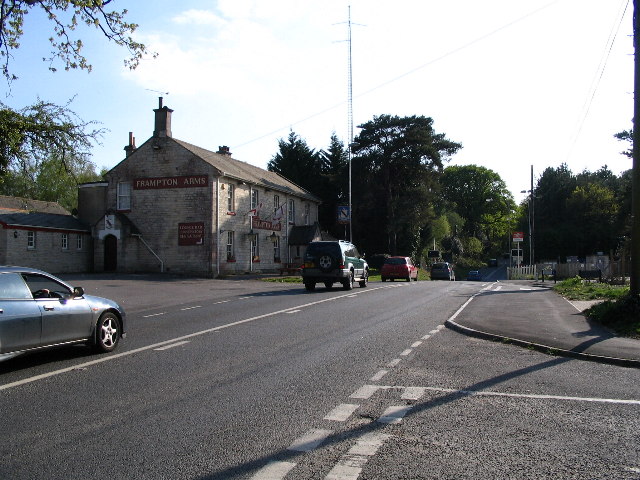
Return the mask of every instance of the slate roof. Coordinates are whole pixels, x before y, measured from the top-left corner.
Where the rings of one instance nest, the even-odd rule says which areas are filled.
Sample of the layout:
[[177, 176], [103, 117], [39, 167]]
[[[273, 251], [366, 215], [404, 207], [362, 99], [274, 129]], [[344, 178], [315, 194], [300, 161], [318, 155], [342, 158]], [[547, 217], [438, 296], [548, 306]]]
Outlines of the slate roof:
[[320, 228], [317, 222], [312, 225], [298, 226], [293, 226], [289, 234], [288, 243], [290, 245], [307, 245], [320, 235]]
[[5, 228], [26, 227], [42, 229], [47, 229], [85, 232], [90, 233], [90, 227], [86, 224], [78, 219], [70, 215], [65, 215], [46, 213], [35, 212], [33, 213], [22, 213], [0, 214], [0, 222]]
[[22, 213], [35, 212], [56, 214], [65, 215], [70, 215], [70, 212], [56, 202], [50, 202], [30, 199], [19, 197], [4, 196], [0, 195], [0, 214], [11, 213]]
[[269, 171], [242, 161], [234, 159], [228, 155], [213, 152], [180, 140], [173, 138], [171, 139], [215, 168], [220, 171], [222, 175], [251, 183], [282, 192], [291, 194], [317, 202], [321, 202], [321, 199], [277, 173]]

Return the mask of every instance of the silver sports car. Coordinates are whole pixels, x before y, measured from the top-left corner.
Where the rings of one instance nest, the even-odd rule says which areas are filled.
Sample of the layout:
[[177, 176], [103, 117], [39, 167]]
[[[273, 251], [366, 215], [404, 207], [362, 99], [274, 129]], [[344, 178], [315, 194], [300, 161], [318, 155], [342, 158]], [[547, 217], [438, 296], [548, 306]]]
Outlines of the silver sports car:
[[26, 351], [67, 344], [82, 342], [88, 343], [99, 352], [109, 352], [115, 349], [126, 330], [126, 316], [122, 307], [115, 302], [104, 298], [86, 295], [81, 287], [72, 287], [54, 276], [42, 271], [26, 267], [0, 266], [0, 361]]

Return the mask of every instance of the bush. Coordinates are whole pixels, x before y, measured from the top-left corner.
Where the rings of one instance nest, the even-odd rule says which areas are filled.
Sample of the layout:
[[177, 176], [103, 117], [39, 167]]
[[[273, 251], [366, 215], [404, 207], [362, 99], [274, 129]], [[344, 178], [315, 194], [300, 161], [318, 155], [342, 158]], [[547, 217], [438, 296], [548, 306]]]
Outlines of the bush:
[[620, 334], [633, 337], [640, 338], [640, 297], [628, 294], [614, 301], [610, 300], [605, 301], [592, 307], [585, 312], [588, 318], [614, 330]]

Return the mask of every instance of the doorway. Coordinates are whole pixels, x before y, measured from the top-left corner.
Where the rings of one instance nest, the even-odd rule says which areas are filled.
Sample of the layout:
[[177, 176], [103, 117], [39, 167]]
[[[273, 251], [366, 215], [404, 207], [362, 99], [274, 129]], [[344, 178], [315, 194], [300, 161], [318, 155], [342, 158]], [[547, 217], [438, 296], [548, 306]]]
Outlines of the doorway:
[[117, 238], [113, 235], [107, 235], [104, 240], [104, 271], [109, 272], [115, 272], [117, 269]]

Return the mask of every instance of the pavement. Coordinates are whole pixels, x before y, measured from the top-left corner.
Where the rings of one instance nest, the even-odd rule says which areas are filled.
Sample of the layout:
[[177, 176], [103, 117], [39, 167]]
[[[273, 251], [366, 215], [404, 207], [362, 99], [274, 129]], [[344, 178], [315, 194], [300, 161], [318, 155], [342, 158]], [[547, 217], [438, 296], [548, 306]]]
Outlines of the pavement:
[[[635, 368], [640, 368], [640, 340], [618, 336], [610, 330], [587, 319], [583, 312], [599, 301], [570, 301], [552, 290], [553, 283], [521, 280], [492, 282], [473, 298], [473, 306], [468, 306], [448, 320], [445, 324], [448, 328], [467, 335], [514, 344], [551, 354]], [[496, 315], [497, 309], [507, 301], [509, 315]]]

